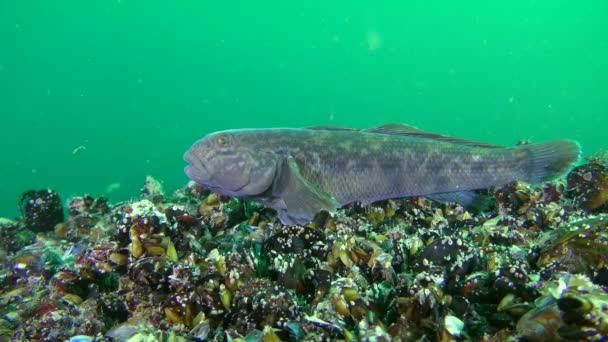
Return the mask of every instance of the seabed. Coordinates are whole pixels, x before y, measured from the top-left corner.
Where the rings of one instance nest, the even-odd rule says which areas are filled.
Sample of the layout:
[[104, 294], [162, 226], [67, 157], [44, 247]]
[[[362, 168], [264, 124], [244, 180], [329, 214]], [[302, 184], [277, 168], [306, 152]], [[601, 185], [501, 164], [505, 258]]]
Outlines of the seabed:
[[516, 182], [484, 193], [494, 198], [488, 211], [470, 212], [458, 204], [433, 202], [423, 197], [378, 202], [366, 207], [351, 205], [332, 215], [322, 212], [307, 226], [282, 227], [274, 211], [241, 199], [218, 196], [193, 183], [167, 197], [159, 182], [148, 176], [139, 198], [128, 202], [111, 204], [103, 197], [80, 196], [62, 201], [58, 193], [48, 189], [25, 192], [20, 199], [21, 218], [0, 220], [0, 341], [308, 341], [331, 340], [358, 341], [512, 341], [607, 340], [608, 332], [608, 171], [606, 161], [595, 157], [555, 182], [533, 185]]

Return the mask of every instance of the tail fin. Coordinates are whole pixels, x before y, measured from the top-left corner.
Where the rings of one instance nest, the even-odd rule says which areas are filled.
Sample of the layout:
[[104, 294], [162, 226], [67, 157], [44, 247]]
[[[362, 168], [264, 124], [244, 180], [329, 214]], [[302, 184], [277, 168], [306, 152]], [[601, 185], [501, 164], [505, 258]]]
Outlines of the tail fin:
[[581, 147], [578, 142], [570, 140], [560, 140], [545, 143], [525, 145], [519, 146], [514, 149], [524, 151], [529, 159], [528, 168], [528, 177], [527, 181], [531, 183], [535, 183], [556, 178], [570, 170], [573, 165], [581, 156]]

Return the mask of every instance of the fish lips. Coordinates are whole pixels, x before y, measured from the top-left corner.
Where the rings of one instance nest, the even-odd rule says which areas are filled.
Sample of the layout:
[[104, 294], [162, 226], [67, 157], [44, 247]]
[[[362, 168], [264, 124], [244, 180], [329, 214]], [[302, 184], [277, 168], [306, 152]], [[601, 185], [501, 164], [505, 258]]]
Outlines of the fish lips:
[[201, 172], [201, 170], [191, 165], [187, 165], [184, 169], [185, 174], [191, 179], [200, 184], [204, 184], [210, 181], [210, 177], [206, 177], [206, 172]]
[[198, 183], [205, 184], [211, 180], [211, 174], [205, 165], [199, 160], [195, 157], [191, 149], [185, 153], [183, 158], [189, 165], [184, 168], [184, 171], [187, 176]]

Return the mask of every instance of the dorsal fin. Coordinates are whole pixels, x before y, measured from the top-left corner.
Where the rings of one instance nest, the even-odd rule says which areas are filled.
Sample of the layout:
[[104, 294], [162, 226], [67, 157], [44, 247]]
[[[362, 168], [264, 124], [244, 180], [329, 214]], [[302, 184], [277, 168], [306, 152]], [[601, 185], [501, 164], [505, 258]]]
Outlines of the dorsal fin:
[[366, 129], [362, 132], [384, 134], [399, 135], [416, 137], [437, 140], [446, 142], [474, 147], [489, 148], [501, 148], [502, 146], [493, 145], [485, 143], [473, 141], [442, 135], [421, 130], [412, 126], [401, 124], [387, 124]]
[[360, 131], [357, 129], [344, 127], [330, 126], [312, 126], [308, 127], [305, 127], [305, 129], [316, 130], [320, 130], [339, 131]]

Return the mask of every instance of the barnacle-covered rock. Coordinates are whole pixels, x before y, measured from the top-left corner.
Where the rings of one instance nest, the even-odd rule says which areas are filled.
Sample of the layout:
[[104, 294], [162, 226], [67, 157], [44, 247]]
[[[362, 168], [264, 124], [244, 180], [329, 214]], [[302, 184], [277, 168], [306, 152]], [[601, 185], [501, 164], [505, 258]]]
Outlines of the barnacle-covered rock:
[[539, 199], [529, 185], [525, 183], [515, 181], [508, 184], [497, 190], [495, 194], [496, 201], [499, 205], [500, 210], [506, 213], [510, 213], [523, 212], [531, 205], [537, 202]]
[[[147, 257], [161, 256], [172, 262], [178, 261], [178, 253], [175, 245], [170, 237], [176, 235], [176, 229], [179, 225], [177, 220], [170, 221], [164, 211], [148, 200], [142, 200], [138, 202], [123, 205], [113, 210], [112, 215], [112, 222], [118, 230], [118, 243], [121, 247], [128, 245], [128, 249], [132, 258], [137, 259]], [[176, 209], [172, 208], [173, 211], [168, 211], [169, 214], [173, 214]]]
[[561, 314], [555, 303], [551, 301], [539, 302], [538, 307], [529, 311], [528, 313], [521, 317], [517, 324], [517, 331], [519, 335], [527, 340], [536, 341], [563, 341], [564, 339], [560, 336], [559, 329], [563, 327], [563, 322], [561, 318]]
[[192, 292], [180, 292], [173, 294], [165, 300], [161, 307], [165, 315], [166, 320], [171, 324], [180, 324], [192, 329], [194, 326], [194, 319], [200, 310], [197, 306], [196, 299], [200, 298]]
[[200, 215], [205, 223], [209, 225], [214, 231], [214, 233], [219, 231], [223, 228], [228, 226], [229, 217], [224, 210], [224, 205], [225, 203], [220, 200], [222, 200], [221, 196], [214, 193], [210, 193], [198, 206], [197, 211], [198, 215]]
[[4, 218], [0, 218], [0, 260], [2, 257], [3, 253], [15, 253], [25, 246], [33, 242], [34, 234], [29, 230], [20, 225], [19, 222]]
[[376, 322], [370, 322], [365, 319], [360, 321], [358, 325], [359, 339], [363, 341], [368, 341], [389, 342], [393, 340], [389, 333], [385, 329], [383, 325]]
[[58, 238], [64, 239], [68, 241], [77, 242], [91, 233], [92, 229], [96, 223], [97, 219], [92, 216], [86, 215], [80, 215], [78, 216], [72, 217], [68, 220], [60, 223], [56, 225], [54, 230], [55, 234]]
[[49, 272], [45, 268], [44, 260], [42, 255], [37, 254], [22, 250], [19, 254], [13, 257], [10, 261], [11, 272], [8, 278], [13, 283], [17, 284], [28, 281], [34, 278], [50, 276]]
[[84, 250], [76, 259], [74, 263], [80, 276], [86, 279], [92, 280], [96, 279], [99, 275], [109, 272], [119, 272], [124, 273], [128, 262], [128, 250], [119, 248], [117, 243], [113, 242], [109, 242], [95, 247]]
[[44, 190], [34, 190], [28, 191], [22, 194], [19, 200], [19, 206], [24, 224], [30, 229], [35, 232], [43, 232], [53, 230], [54, 226], [64, 220], [64, 216], [62, 204], [58, 193], [50, 189]]
[[512, 293], [510, 293], [503, 297], [496, 308], [497, 312], [505, 312], [515, 317], [519, 317], [531, 310], [533, 307], [532, 303], [523, 300]]
[[466, 241], [459, 237], [445, 237], [433, 241], [427, 245], [425, 249], [416, 257], [413, 268], [416, 272], [429, 271], [433, 273], [437, 272], [441, 273], [446, 272], [447, 275], [452, 278], [458, 275], [464, 275], [470, 272], [476, 261], [477, 255], [473, 251]]
[[559, 270], [574, 273], [586, 273], [591, 277], [608, 263], [608, 232], [606, 229], [608, 226], [608, 214], [601, 214], [572, 222], [555, 230], [550, 234], [546, 235], [541, 241], [540, 256], [537, 263], [539, 267], [548, 267], [554, 272]]
[[472, 273], [466, 276], [462, 282], [458, 292], [460, 295], [472, 302], [484, 303], [487, 302], [493, 292], [491, 286], [495, 278], [490, 273], [483, 271]]
[[253, 329], [263, 329], [266, 325], [280, 329], [284, 329], [286, 323], [296, 318], [299, 311], [298, 306], [289, 290], [273, 284], [265, 279], [256, 279], [242, 285], [234, 294], [230, 308], [232, 319], [236, 327], [242, 334]]
[[595, 210], [605, 206], [608, 201], [608, 167], [598, 163], [589, 163], [574, 168], [567, 176], [568, 188], [567, 196], [574, 199], [583, 208], [587, 210]]
[[597, 151], [590, 157], [586, 158], [590, 163], [596, 163], [601, 165], [608, 166], [608, 149], [601, 149]]
[[107, 198], [103, 197], [94, 198], [86, 193], [83, 197], [75, 197], [70, 200], [68, 207], [68, 211], [71, 216], [87, 215], [98, 214], [105, 214], [109, 212], [109, 206]]
[[[20, 221], [0, 220], [0, 335], [24, 339], [37, 324], [51, 324], [45, 319], [56, 315], [60, 322], [48, 327], [85, 335], [117, 339], [208, 340], [390, 340], [487, 340], [504, 341], [517, 335], [523, 340], [598, 340], [605, 335], [603, 286], [608, 286], [608, 242], [605, 205], [591, 210], [582, 208], [582, 197], [568, 195], [560, 181], [536, 185], [515, 182], [486, 193], [495, 193], [499, 205], [482, 212], [468, 212], [459, 204], [432, 201], [422, 197], [383, 201], [363, 207], [356, 203], [331, 214], [322, 212], [307, 226], [281, 226], [274, 211], [248, 201], [215, 194], [192, 182], [169, 199], [150, 187], [153, 183], [150, 178], [141, 198], [111, 207], [104, 198], [94, 199], [87, 195], [70, 200], [68, 220], [54, 225], [55, 234], [34, 234]], [[73, 330], [65, 312], [70, 313], [74, 324], [82, 324], [83, 316], [104, 324], [102, 329]], [[573, 271], [585, 276], [583, 282], [572, 276]], [[30, 234], [14, 242], [21, 232]], [[56, 331], [49, 336], [66, 337]]]
[[104, 197], [94, 198], [88, 194], [83, 196], [72, 198], [69, 202], [68, 208], [69, 216], [68, 220], [60, 223], [55, 226], [55, 234], [58, 238], [78, 243], [89, 241], [97, 243], [101, 243], [109, 241], [108, 234], [113, 231], [112, 227], [104, 217], [110, 210], [108, 200]]
[[408, 226], [420, 227], [424, 227], [428, 228], [431, 227], [431, 222], [434, 216], [437, 212], [436, 210], [441, 208], [439, 204], [423, 197], [415, 197], [411, 198], [405, 199], [398, 213], [401, 214], [403, 222]]
[[320, 259], [324, 259], [329, 251], [326, 243], [324, 234], [318, 230], [306, 227], [298, 226], [285, 226], [279, 230], [273, 235], [265, 241], [263, 246], [264, 250], [272, 256], [289, 253], [300, 254], [303, 258], [312, 257]]
[[328, 265], [335, 269], [345, 268], [347, 270], [351, 269], [354, 265], [363, 266], [367, 266], [371, 255], [371, 250], [365, 246], [359, 243], [360, 242], [354, 235], [346, 239], [334, 241], [331, 252], [328, 256]]
[[[352, 278], [341, 278], [332, 282], [329, 297], [336, 313], [340, 315], [345, 319], [357, 322], [361, 321], [369, 311], [369, 302], [361, 295], [359, 287]], [[340, 324], [342, 322], [337, 321], [336, 324]]]
[[230, 306], [232, 298], [232, 293], [226, 287], [219, 283], [219, 279], [208, 278], [207, 281], [197, 286], [194, 292], [194, 297], [190, 297], [191, 301], [195, 304], [196, 310], [199, 312], [192, 322], [193, 326], [198, 325], [197, 316], [204, 315], [207, 325], [213, 327], [218, 324], [221, 324], [223, 319], [225, 318]]
[[314, 286], [312, 283], [313, 275], [319, 267], [319, 260], [324, 260], [328, 252], [329, 247], [325, 241], [325, 236], [318, 230], [308, 227], [295, 226], [291, 227], [285, 227], [281, 229], [264, 241], [262, 252], [269, 257], [269, 269], [279, 284], [298, 293], [310, 292]]
[[501, 245], [508, 246], [521, 244], [525, 242], [525, 236], [517, 229], [510, 224], [508, 217], [502, 217], [498, 216], [487, 220], [482, 224], [474, 227], [471, 232], [473, 241], [484, 247], [492, 245]]
[[603, 341], [608, 334], [608, 294], [603, 288], [592, 283], [588, 277], [576, 274], [560, 273], [557, 280], [544, 283], [542, 288], [543, 296], [536, 301], [536, 307], [520, 318], [517, 326], [517, 330], [520, 336], [530, 339], [541, 341], [574, 340]]
[[97, 299], [97, 308], [96, 312], [102, 312], [106, 320], [106, 326], [114, 326], [127, 320], [129, 316], [129, 313], [125, 304], [118, 294], [114, 292], [107, 292], [105, 293], [101, 293]]
[[51, 296], [67, 299], [69, 301], [76, 302], [80, 301], [87, 296], [87, 290], [88, 282], [74, 273], [65, 271], [62, 271], [55, 274], [49, 281], [49, 287], [52, 291]]
[[526, 300], [531, 300], [538, 296], [531, 280], [531, 268], [526, 257], [527, 255], [520, 248], [514, 247], [507, 249], [502, 249], [490, 256], [495, 264], [490, 265], [493, 269], [493, 275], [495, 280], [493, 286], [493, 292], [501, 298], [510, 293], [514, 293]]
[[169, 228], [167, 218], [163, 211], [158, 208], [154, 203], [146, 199], [137, 202], [124, 204], [114, 208], [111, 214], [112, 221], [119, 233], [119, 237], [121, 241], [131, 236], [135, 236], [138, 238], [145, 238], [154, 234], [162, 233]]
[[175, 204], [190, 205], [195, 206], [199, 204], [201, 200], [205, 198], [211, 191], [207, 189], [201, 185], [193, 181], [189, 181], [185, 187], [176, 190], [173, 195], [172, 200]]
[[141, 190], [141, 195], [143, 199], [147, 199], [155, 203], [159, 203], [163, 200], [164, 196], [164, 192], [163, 187], [160, 181], [156, 180], [153, 176], [146, 176], [144, 184]]
[[371, 224], [375, 227], [376, 227], [385, 220], [386, 216], [386, 214], [384, 208], [375, 206], [370, 206], [365, 208], [366, 212], [367, 218]]
[[225, 259], [226, 270], [225, 275], [225, 286], [231, 290], [234, 290], [241, 285], [256, 275], [257, 266], [254, 261], [255, 255], [253, 257], [245, 251], [234, 251], [226, 254]]
[[69, 340], [71, 336], [81, 335], [94, 336], [106, 329], [105, 325], [96, 314], [96, 300], [89, 300], [75, 305], [69, 302], [67, 306], [61, 302], [53, 302], [49, 300], [43, 300], [38, 306], [31, 316], [27, 318], [12, 335], [11, 339], [17, 341], [33, 340], [46, 341], [64, 341]]
[[170, 263], [162, 256], [154, 256], [152, 257], [147, 257], [137, 260], [130, 265], [129, 276], [131, 280], [141, 285], [147, 286], [152, 290], [164, 290], [168, 285], [167, 277], [170, 273]]
[[[385, 281], [390, 283], [394, 283], [396, 279], [396, 273], [393, 267], [392, 259], [393, 260], [392, 255], [384, 251], [380, 247], [374, 248], [371, 254], [367, 265], [370, 271], [372, 281], [379, 282]], [[370, 245], [374, 245], [371, 242]]]
[[185, 209], [184, 207], [175, 205], [165, 209], [165, 215], [168, 221], [172, 225], [177, 225], [176, 229], [181, 231], [189, 229], [189, 228], [198, 227], [201, 225], [201, 221], [195, 216], [190, 215]]
[[558, 186], [554, 184], [548, 183], [543, 184], [542, 187], [534, 187], [528, 184], [520, 182], [512, 182], [497, 190], [495, 194], [495, 197], [499, 205], [500, 221], [528, 234], [538, 234], [539, 231], [555, 226], [567, 221], [568, 215], [568, 211], [562, 206], [558, 204], [563, 191], [563, 186]]

